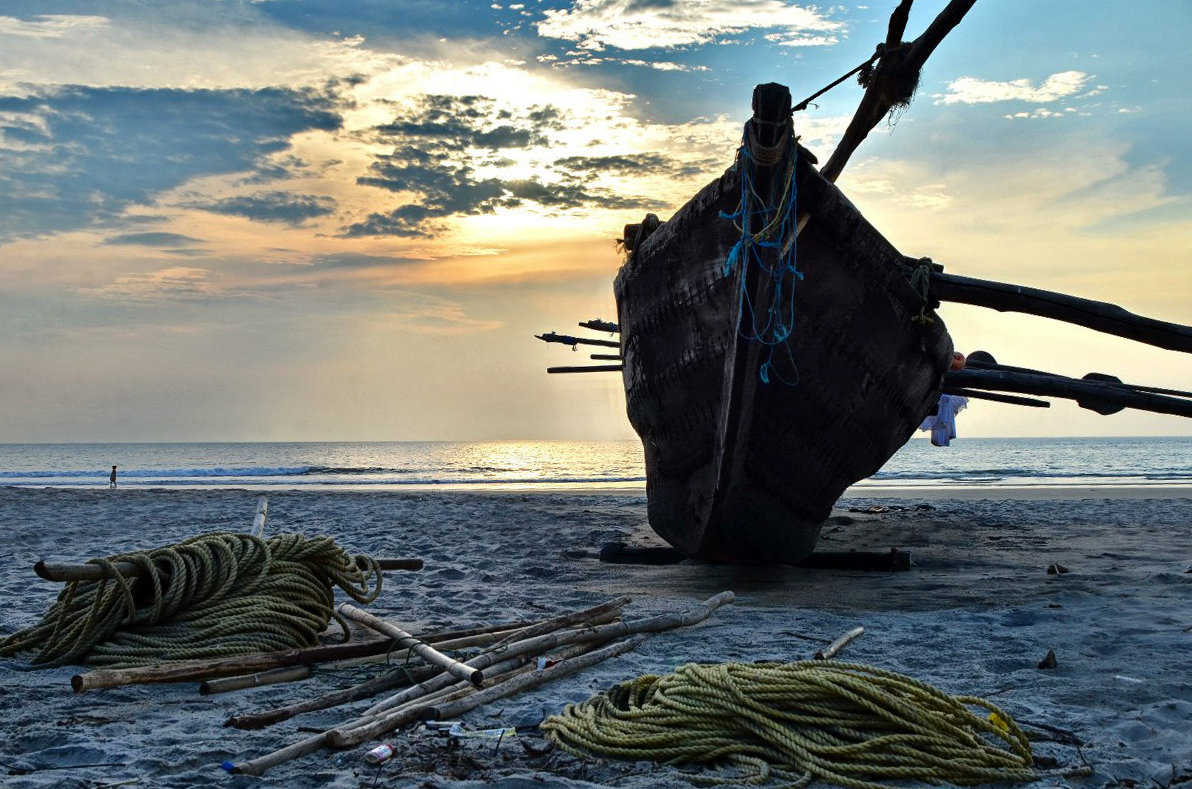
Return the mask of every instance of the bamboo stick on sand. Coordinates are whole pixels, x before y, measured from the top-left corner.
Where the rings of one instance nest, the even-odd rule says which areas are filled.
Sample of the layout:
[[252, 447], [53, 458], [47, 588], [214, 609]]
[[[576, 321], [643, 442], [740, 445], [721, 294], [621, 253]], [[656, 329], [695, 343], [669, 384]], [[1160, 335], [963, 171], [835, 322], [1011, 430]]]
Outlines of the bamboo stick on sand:
[[[722, 592], [695, 608], [684, 612], [657, 616], [631, 622], [621, 622], [579, 630], [561, 631], [537, 636], [504, 646], [500, 657], [511, 657], [530, 654], [539, 655], [569, 644], [599, 642], [645, 632], [658, 632], [696, 624], [704, 620], [719, 607], [732, 602], [734, 598], [733, 592]], [[406, 703], [419, 695], [415, 688], [409, 688], [367, 709], [363, 716], [374, 716]], [[469, 661], [469, 665], [482, 667], [496, 661], [496, 653], [485, 653]], [[436, 689], [435, 684], [444, 681], [441, 676], [424, 683], [424, 693]]]
[[[333, 730], [314, 735], [290, 746], [237, 765], [225, 764], [225, 768], [234, 773], [260, 775], [272, 767], [298, 757], [312, 753], [328, 745], [348, 746], [359, 737], [361, 741], [396, 728], [424, 714], [443, 714], [452, 710], [445, 706], [436, 713], [431, 712], [437, 698], [426, 693], [420, 696], [411, 693], [411, 697], [394, 703], [383, 717], [366, 712], [364, 716]], [[633, 635], [643, 640], [651, 633], [693, 625], [703, 621], [720, 606], [734, 602], [733, 592], [722, 592], [689, 611], [652, 617], [632, 623], [619, 623], [568, 633], [543, 635], [509, 645], [502, 653], [507, 661], [516, 661], [521, 655], [549, 651], [542, 648], [553, 641], [572, 644], [575, 651], [584, 649], [584, 644], [597, 644], [626, 635]], [[567, 673], [573, 673], [600, 660], [636, 647], [640, 640], [632, 637], [629, 641], [611, 645], [591, 653], [591, 662], [572, 663]], [[447, 695], [457, 692], [475, 695], [501, 686], [499, 681], [492, 688], [477, 692], [460, 683], [432, 690]], [[507, 685], [505, 694], [483, 697], [491, 701], [533, 685]], [[468, 663], [495, 665], [492, 653], [484, 653]], [[554, 666], [543, 670], [547, 677], [535, 685], [565, 675]], [[442, 680], [445, 673], [423, 686]], [[558, 636], [569, 636], [572, 640], [564, 642]]]
[[825, 649], [817, 651], [813, 656], [813, 660], [828, 660], [834, 658], [836, 654], [853, 640], [865, 633], [864, 627], [856, 627], [837, 638]]
[[310, 676], [311, 670], [309, 666], [298, 666], [279, 668], [251, 674], [206, 680], [200, 683], [199, 688], [200, 694], [205, 695], [222, 693], [254, 687], [302, 680]]
[[389, 714], [373, 719], [366, 719], [338, 727], [327, 733], [327, 742], [331, 747], [340, 748], [350, 747], [381, 736], [412, 720], [442, 720], [454, 718], [482, 705], [575, 673], [611, 657], [617, 656], [634, 649], [655, 633], [640, 633], [626, 640], [602, 646], [598, 643], [578, 644], [571, 646], [572, 655], [540, 671], [532, 670], [521, 671], [484, 689], [442, 699], [423, 699], [414, 704], [402, 707]]
[[423, 720], [444, 720], [454, 718], [480, 706], [575, 673], [605, 660], [633, 650], [642, 643], [655, 635], [654, 633], [640, 633], [626, 640], [613, 643], [580, 656], [563, 660], [540, 671], [522, 674], [456, 700], [427, 706], [421, 716]]
[[[291, 718], [302, 713], [319, 710], [371, 697], [385, 690], [402, 685], [417, 686], [435, 679], [434, 675], [421, 674], [417, 671], [428, 667], [405, 668], [399, 667], [358, 685], [276, 709], [230, 717], [223, 725], [243, 729], [262, 728]], [[600, 605], [556, 617], [518, 629], [489, 647], [490, 651], [502, 650], [507, 642], [518, 637], [530, 637], [571, 625], [582, 624], [592, 626], [603, 624], [619, 616], [622, 606], [631, 600], [627, 597], [622, 597]]]
[[479, 669], [470, 667], [442, 653], [398, 627], [348, 603], [343, 603], [337, 609], [341, 615], [396, 640], [398, 645], [408, 649], [430, 663], [440, 666], [449, 673], [459, 678], [468, 680], [478, 687], [483, 680], [483, 672]]
[[[241, 675], [289, 666], [344, 662], [387, 655], [391, 661], [404, 661], [410, 656], [409, 650], [393, 651], [394, 641], [388, 638], [374, 638], [345, 644], [321, 645], [299, 649], [247, 654], [214, 660], [171, 661], [166, 663], [120, 669], [98, 669], [71, 677], [72, 686], [76, 692], [105, 689], [132, 684], [152, 684], [209, 679]], [[489, 646], [510, 632], [508, 623], [494, 628], [488, 627], [444, 632], [427, 635], [421, 639], [442, 650]]]
[[[329, 741], [331, 730], [319, 732], [290, 745], [245, 762], [235, 764], [226, 761], [223, 768], [231, 773], [260, 776], [273, 767], [332, 746]], [[405, 718], [396, 723], [395, 727], [416, 720], [427, 702], [452, 699], [455, 695], [472, 692], [474, 688], [467, 679], [442, 688], [416, 705], [410, 704]], [[503, 678], [502, 674], [517, 669], [521, 661], [517, 658], [492, 665], [492, 674], [499, 679]]]

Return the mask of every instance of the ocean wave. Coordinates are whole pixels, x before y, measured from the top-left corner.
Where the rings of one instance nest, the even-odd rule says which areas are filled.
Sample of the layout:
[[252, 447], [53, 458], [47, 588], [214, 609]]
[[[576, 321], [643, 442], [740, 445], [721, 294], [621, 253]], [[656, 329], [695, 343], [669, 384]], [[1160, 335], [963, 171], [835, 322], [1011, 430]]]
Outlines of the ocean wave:
[[878, 481], [945, 481], [981, 483], [1003, 481], [1009, 479], [1023, 480], [1058, 479], [1069, 479], [1112, 480], [1132, 478], [1177, 481], [1192, 481], [1192, 471], [1184, 469], [1134, 471], [1123, 469], [1109, 469], [1101, 470], [1082, 468], [1070, 470], [1050, 469], [1033, 469], [1009, 467], [1004, 468], [963, 470], [959, 469], [933, 470], [881, 470], [868, 479]]

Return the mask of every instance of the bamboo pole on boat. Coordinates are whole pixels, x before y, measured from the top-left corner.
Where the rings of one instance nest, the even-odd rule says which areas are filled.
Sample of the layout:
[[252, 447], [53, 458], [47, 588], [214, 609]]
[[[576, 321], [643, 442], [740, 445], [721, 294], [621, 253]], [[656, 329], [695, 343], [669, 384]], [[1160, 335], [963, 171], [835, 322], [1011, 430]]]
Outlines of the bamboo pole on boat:
[[967, 369], [948, 372], [944, 378], [945, 386], [1013, 392], [1041, 396], [1050, 396], [1076, 400], [1084, 407], [1094, 409], [1123, 407], [1187, 417], [1192, 417], [1192, 399], [1158, 394], [1107, 381], [1073, 379], [1058, 375], [997, 369]]
[[535, 335], [535, 337], [549, 343], [556, 343], [574, 346], [577, 345], [588, 345], [604, 347], [619, 348], [621, 344], [617, 341], [596, 339], [572, 336], [570, 335], [561, 335], [554, 332], [549, 332], [541, 335]]
[[590, 366], [570, 366], [548, 367], [546, 373], [553, 374], [585, 373], [594, 372], [617, 372], [622, 371], [623, 365], [592, 365]]
[[467, 680], [478, 686], [483, 680], [482, 670], [470, 667], [442, 653], [400, 628], [348, 603], [343, 603], [337, 609], [341, 616], [364, 625], [377, 632], [395, 639], [399, 646], [407, 648], [428, 662], [439, 666], [456, 677]]
[[1030, 398], [1020, 397], [956, 387], [945, 386], [942, 391], [943, 393], [965, 397], [1028, 407], [1049, 408], [1051, 404], [1047, 401]]
[[605, 321], [600, 319], [591, 319], [593, 320], [583, 321], [578, 324], [581, 328], [585, 328], [598, 331], [604, 331], [610, 333], [619, 333], [619, 325], [614, 322]]
[[930, 293], [941, 300], [984, 307], [1003, 312], [1019, 312], [1061, 321], [1170, 350], [1192, 353], [1192, 327], [1145, 317], [1128, 311], [1117, 305], [1024, 286], [990, 281], [933, 271], [931, 275]]

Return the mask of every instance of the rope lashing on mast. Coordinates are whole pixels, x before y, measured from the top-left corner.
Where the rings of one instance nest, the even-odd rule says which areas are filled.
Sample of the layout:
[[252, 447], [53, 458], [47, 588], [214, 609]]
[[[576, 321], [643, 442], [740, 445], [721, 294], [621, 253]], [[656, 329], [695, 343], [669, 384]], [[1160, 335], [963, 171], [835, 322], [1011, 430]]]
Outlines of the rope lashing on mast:
[[918, 314], [911, 318], [911, 322], [918, 324], [933, 324], [936, 320], [928, 314], [928, 310], [934, 310], [938, 305], [938, 301], [932, 302], [930, 289], [931, 281], [931, 273], [943, 271], [943, 266], [935, 263], [929, 258], [921, 258], [911, 269], [909, 279], [910, 285], [922, 299], [922, 305]]
[[[326, 535], [308, 539], [298, 534], [280, 534], [266, 540], [241, 533], [208, 533], [165, 548], [90, 560], [104, 568], [106, 577], [98, 581], [73, 581], [67, 584], [40, 623], [0, 639], [0, 656], [11, 656], [24, 651], [39, 650], [31, 663], [42, 667], [79, 662], [110, 667], [127, 667], [172, 660], [207, 658], [312, 646], [334, 615], [348, 637], [347, 623], [333, 611], [335, 585], [361, 604], [373, 601], [381, 592], [382, 576], [376, 560], [365, 555], [351, 556]], [[129, 562], [138, 568], [137, 575], [124, 577], [116, 567], [117, 562]]]
[[889, 789], [882, 781], [919, 780], [939, 784], [968, 785], [998, 782], [1024, 782], [1038, 778], [1027, 737], [1007, 714], [986, 700], [969, 696], [953, 696], [908, 676], [870, 666], [832, 661], [806, 661], [790, 663], [686, 664], [665, 677], [647, 675], [619, 685], [580, 704], [570, 705], [541, 724], [548, 737], [572, 755], [651, 761], [675, 765], [695, 764], [729, 768], [718, 776], [698, 776], [701, 783], [763, 783], [775, 777], [801, 787], [817, 779], [856, 789]]
[[[759, 378], [768, 384], [772, 375], [789, 386], [797, 382], [797, 370], [788, 343], [795, 324], [794, 286], [804, 275], [796, 267], [796, 244], [784, 245], [784, 241], [797, 231], [797, 188], [795, 176], [797, 157], [797, 141], [789, 117], [777, 123], [761, 121], [756, 118], [747, 123], [736, 163], [740, 178], [740, 200], [734, 214], [721, 213], [721, 218], [730, 219], [740, 232], [740, 240], [729, 250], [721, 275], [728, 277], [738, 268], [738, 314], [740, 318], [738, 330], [744, 339], [766, 346], [767, 354], [759, 369]], [[771, 205], [756, 189], [757, 170], [761, 168], [774, 167], [786, 156], [787, 164], [782, 180], [782, 195]], [[755, 305], [749, 292], [747, 272], [751, 266], [758, 266], [762, 276], [770, 280], [768, 304]], [[785, 134], [780, 132], [776, 145], [764, 146], [759, 142], [757, 129], [760, 124], [786, 126]], [[781, 349], [782, 353], [778, 360], [791, 371], [786, 377], [775, 367], [775, 353]]]

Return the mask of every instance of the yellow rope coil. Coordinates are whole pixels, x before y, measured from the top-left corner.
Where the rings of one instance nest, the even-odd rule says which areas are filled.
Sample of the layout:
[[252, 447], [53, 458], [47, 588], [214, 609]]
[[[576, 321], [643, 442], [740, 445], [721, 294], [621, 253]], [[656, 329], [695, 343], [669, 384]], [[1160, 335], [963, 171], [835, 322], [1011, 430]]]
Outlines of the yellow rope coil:
[[817, 779], [857, 789], [886, 789], [881, 780], [917, 780], [939, 784], [971, 785], [995, 782], [1023, 782], [1037, 778], [1027, 738], [1010, 717], [988, 701], [968, 696], [954, 697], [913, 678], [870, 666], [829, 661], [805, 661], [790, 663], [687, 664], [665, 677], [648, 675], [620, 685], [547, 719], [541, 728], [568, 753], [677, 764], [725, 765], [738, 768], [740, 775], [703, 778], [707, 783], [740, 782], [759, 784], [776, 777], [801, 787]]
[[[152, 551], [90, 560], [105, 568], [111, 577], [98, 581], [70, 581], [39, 624], [0, 639], [0, 657], [37, 649], [34, 664], [51, 665], [79, 662], [115, 667], [131, 666], [170, 660], [209, 658], [314, 645], [334, 614], [333, 586], [337, 586], [362, 604], [374, 600], [381, 591], [381, 572], [374, 558], [350, 556], [329, 537], [306, 538], [295, 534], [280, 534], [266, 540], [241, 533], [211, 533]], [[115, 563], [130, 562], [139, 569], [135, 576], [122, 577]], [[347, 624], [336, 616], [347, 634]]]

